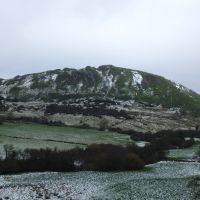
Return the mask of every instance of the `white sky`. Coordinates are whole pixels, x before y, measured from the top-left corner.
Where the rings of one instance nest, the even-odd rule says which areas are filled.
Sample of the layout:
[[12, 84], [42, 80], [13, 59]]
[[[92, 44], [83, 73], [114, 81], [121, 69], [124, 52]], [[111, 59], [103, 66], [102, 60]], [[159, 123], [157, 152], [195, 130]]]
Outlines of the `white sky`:
[[199, 70], [200, 60], [200, 0], [89, 0], [0, 0], [0, 77], [7, 78], [20, 74], [36, 72], [52, 69], [68, 67], [80, 68], [88, 65], [93, 66], [97, 66], [105, 64], [111, 64], [122, 67], [126, 67], [145, 71], [161, 75], [178, 82], [200, 93], [200, 74]]

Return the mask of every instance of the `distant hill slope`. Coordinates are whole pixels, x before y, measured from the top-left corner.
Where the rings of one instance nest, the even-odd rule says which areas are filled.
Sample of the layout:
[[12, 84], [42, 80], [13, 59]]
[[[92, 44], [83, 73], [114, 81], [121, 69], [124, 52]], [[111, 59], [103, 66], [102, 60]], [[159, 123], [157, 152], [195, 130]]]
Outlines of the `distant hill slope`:
[[17, 101], [38, 101], [42, 100], [46, 102], [56, 101], [60, 101], [71, 98], [90, 97], [100, 96], [103, 97], [109, 97], [117, 99], [126, 100], [130, 99], [157, 105], [161, 105], [168, 108], [175, 108], [200, 113], [200, 95], [189, 89], [181, 85], [159, 76], [144, 72], [130, 69], [116, 67], [111, 65], [104, 65], [97, 68], [91, 67], [87, 67], [79, 70], [75, 69], [66, 68], [62, 70], [53, 70], [40, 73], [31, 74], [20, 76], [16, 76], [15, 78], [6, 80], [0, 78], [0, 96], [8, 100]]

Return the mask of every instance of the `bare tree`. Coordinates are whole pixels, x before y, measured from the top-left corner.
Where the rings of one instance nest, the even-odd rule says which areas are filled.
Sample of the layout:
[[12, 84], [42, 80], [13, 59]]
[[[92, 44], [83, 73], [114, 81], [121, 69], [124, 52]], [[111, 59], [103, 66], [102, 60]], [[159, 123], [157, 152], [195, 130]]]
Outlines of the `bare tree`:
[[104, 131], [105, 130], [108, 128], [108, 120], [104, 118], [100, 121], [99, 127], [100, 125], [100, 130]]
[[4, 147], [5, 155], [5, 159], [11, 159], [13, 156], [14, 149], [13, 145], [9, 144], [6, 144], [2, 147]]

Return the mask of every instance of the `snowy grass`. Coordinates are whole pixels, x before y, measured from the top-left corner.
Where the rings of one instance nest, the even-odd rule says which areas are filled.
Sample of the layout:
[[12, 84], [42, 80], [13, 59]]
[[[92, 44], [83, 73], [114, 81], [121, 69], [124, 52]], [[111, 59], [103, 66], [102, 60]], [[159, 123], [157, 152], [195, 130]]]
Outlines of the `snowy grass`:
[[193, 188], [188, 186], [195, 176], [200, 176], [200, 163], [170, 162], [160, 162], [156, 164], [149, 165], [150, 170], [129, 172], [108, 172], [110, 173], [95, 172], [59, 173], [39, 173], [5, 176], [0, 176], [1, 187], [0, 188], [0, 198], [4, 198], [8, 195], [10, 200], [41, 199], [45, 199], [45, 195], [49, 197], [49, 199], [74, 199], [85, 200], [92, 199], [90, 200], [105, 199], [111, 200], [124, 199], [133, 199], [142, 200], [146, 199], [179, 200], [188, 200], [193, 199], [194, 195]]

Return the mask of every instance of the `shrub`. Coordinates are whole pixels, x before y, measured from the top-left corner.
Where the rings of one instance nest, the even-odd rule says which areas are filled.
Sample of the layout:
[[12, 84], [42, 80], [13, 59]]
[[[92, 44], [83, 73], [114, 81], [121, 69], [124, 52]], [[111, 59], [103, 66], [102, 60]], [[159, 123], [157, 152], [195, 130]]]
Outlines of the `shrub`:
[[9, 120], [13, 120], [14, 118], [14, 114], [12, 112], [8, 112], [7, 115], [7, 119]]
[[83, 166], [85, 170], [91, 170], [106, 171], [133, 170], [140, 169], [144, 167], [145, 163], [140, 157], [133, 152], [128, 150], [128, 148], [120, 146], [108, 144], [98, 144], [96, 145], [90, 145], [85, 151], [85, 162], [84, 166]]
[[108, 127], [108, 120], [104, 118], [102, 119], [101, 120], [99, 126], [100, 128], [99, 129], [103, 131], [107, 129]]
[[9, 144], [5, 144], [3, 147], [5, 152], [5, 158], [6, 160], [13, 159], [16, 157], [16, 152], [14, 150], [14, 146]]

